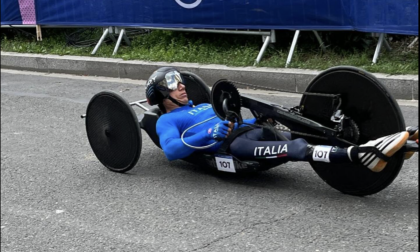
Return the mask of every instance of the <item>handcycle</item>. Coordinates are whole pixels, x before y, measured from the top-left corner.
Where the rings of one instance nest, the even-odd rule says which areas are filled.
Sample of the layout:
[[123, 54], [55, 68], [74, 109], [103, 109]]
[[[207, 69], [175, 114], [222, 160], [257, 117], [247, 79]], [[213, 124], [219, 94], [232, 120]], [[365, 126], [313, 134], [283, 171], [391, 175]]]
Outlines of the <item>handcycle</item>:
[[[248, 95], [239, 94], [234, 81], [222, 79], [215, 83], [211, 89], [200, 77], [193, 73], [185, 71], [181, 72], [188, 97], [193, 100], [194, 104], [211, 103], [218, 117], [238, 123], [242, 123], [241, 108], [247, 108], [259, 122], [269, 122], [271, 128], [280, 125], [291, 133], [294, 138], [303, 137], [312, 145], [330, 145], [344, 147], [359, 145], [380, 137], [405, 130], [405, 123], [400, 108], [392, 96], [376, 77], [364, 70], [349, 66], [338, 66], [323, 71], [310, 82], [302, 97], [299, 105], [290, 108]], [[92, 97], [82, 118], [86, 119], [87, 136], [91, 147], [98, 160], [111, 171], [123, 173], [132, 169], [140, 158], [142, 143], [142, 129], [146, 132], [155, 145], [160, 148], [159, 138], [156, 132], [156, 123], [162, 112], [156, 105], [149, 108], [143, 105], [148, 101], [144, 100], [128, 102], [118, 94], [110, 91], [102, 91]], [[418, 144], [410, 140], [402, 149], [391, 157], [383, 171], [376, 174], [359, 163], [339, 164], [309, 162], [313, 169], [331, 187], [346, 194], [361, 196], [377, 193], [389, 186], [399, 173], [404, 162], [404, 151], [418, 151]], [[233, 157], [232, 161], [234, 168], [228, 171], [240, 173], [244, 172], [265, 171], [277, 166], [268, 160], [243, 160]], [[218, 169], [216, 154], [201, 152], [195, 152], [182, 160], [195, 164]], [[132, 106], [139, 107], [145, 111], [137, 116]]]

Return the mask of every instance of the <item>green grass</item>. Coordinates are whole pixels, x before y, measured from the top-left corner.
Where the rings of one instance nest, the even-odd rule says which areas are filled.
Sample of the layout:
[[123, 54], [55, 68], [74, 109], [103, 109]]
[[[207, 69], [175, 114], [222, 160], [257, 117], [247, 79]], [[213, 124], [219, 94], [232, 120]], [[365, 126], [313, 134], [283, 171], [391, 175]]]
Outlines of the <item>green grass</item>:
[[[103, 43], [95, 55], [91, 55], [92, 50], [102, 34], [102, 29], [69, 29], [45, 28], [42, 30], [43, 36], [43, 41], [36, 41], [34, 29], [2, 29], [1, 40], [1, 50], [12, 52], [87, 56], [98, 57], [121, 58], [125, 60], [136, 60], [178, 62], [191, 62], [205, 64], [219, 64], [231, 66], [252, 66], [262, 45], [262, 36], [235, 35], [206, 33], [179, 32], [156, 30], [142, 34], [135, 34], [129, 35], [132, 46], [126, 46], [123, 41], [116, 56], [112, 56], [115, 45], [111, 40]], [[327, 46], [327, 51], [323, 53], [312, 32], [301, 32], [298, 43], [289, 68], [322, 70], [336, 65], [350, 65], [362, 68], [370, 72], [377, 72], [391, 74], [418, 74], [418, 44], [413, 48], [408, 48], [408, 44], [413, 40], [415, 36], [389, 35], [392, 51], [387, 51], [383, 46], [377, 64], [372, 65], [372, 60], [376, 45], [376, 38], [372, 38], [370, 34], [354, 32], [318, 32]], [[277, 31], [277, 42], [268, 47], [259, 67], [284, 68], [293, 36], [293, 31]]]

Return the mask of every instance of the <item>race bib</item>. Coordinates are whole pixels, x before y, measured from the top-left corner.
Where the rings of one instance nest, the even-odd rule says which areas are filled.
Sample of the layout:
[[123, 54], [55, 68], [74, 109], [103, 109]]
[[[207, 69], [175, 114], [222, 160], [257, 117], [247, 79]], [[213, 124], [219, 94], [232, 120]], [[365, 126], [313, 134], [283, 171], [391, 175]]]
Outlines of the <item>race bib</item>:
[[325, 162], [330, 163], [330, 161], [329, 157], [332, 147], [330, 146], [326, 146], [318, 145], [320, 146], [315, 146], [312, 157], [314, 161]]
[[217, 168], [220, 171], [235, 173], [236, 173], [232, 156], [219, 155], [215, 155], [215, 157]]

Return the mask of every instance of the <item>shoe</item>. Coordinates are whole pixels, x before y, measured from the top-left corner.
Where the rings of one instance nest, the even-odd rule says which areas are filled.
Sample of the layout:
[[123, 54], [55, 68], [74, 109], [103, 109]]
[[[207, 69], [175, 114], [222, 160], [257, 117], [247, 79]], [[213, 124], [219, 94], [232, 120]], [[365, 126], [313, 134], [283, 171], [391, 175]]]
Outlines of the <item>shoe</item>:
[[381, 172], [385, 167], [388, 162], [382, 159], [369, 148], [362, 148], [365, 147], [376, 147], [376, 149], [386, 157], [390, 157], [394, 154], [401, 148], [403, 147], [409, 137], [409, 133], [406, 131], [404, 131], [377, 139], [376, 140], [372, 140], [365, 144], [359, 146], [360, 150], [358, 154], [359, 159], [361, 163], [370, 169], [375, 172]]
[[[410, 126], [406, 128], [406, 129], [409, 134], [409, 140], [414, 140], [414, 141], [418, 140], [418, 126]], [[404, 155], [404, 159], [406, 160], [410, 158], [414, 155], [414, 152], [406, 152]]]

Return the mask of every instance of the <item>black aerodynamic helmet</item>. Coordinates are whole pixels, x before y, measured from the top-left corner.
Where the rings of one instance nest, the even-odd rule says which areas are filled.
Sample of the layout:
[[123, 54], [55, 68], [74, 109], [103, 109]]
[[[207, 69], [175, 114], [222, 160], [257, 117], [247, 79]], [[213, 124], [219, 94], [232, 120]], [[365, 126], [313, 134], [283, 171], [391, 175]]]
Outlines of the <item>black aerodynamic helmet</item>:
[[146, 97], [149, 104], [152, 105], [161, 104], [164, 99], [169, 98], [170, 92], [177, 89], [179, 82], [184, 83], [183, 78], [179, 71], [172, 67], [162, 67], [153, 72], [153, 74], [149, 78], [146, 85]]

